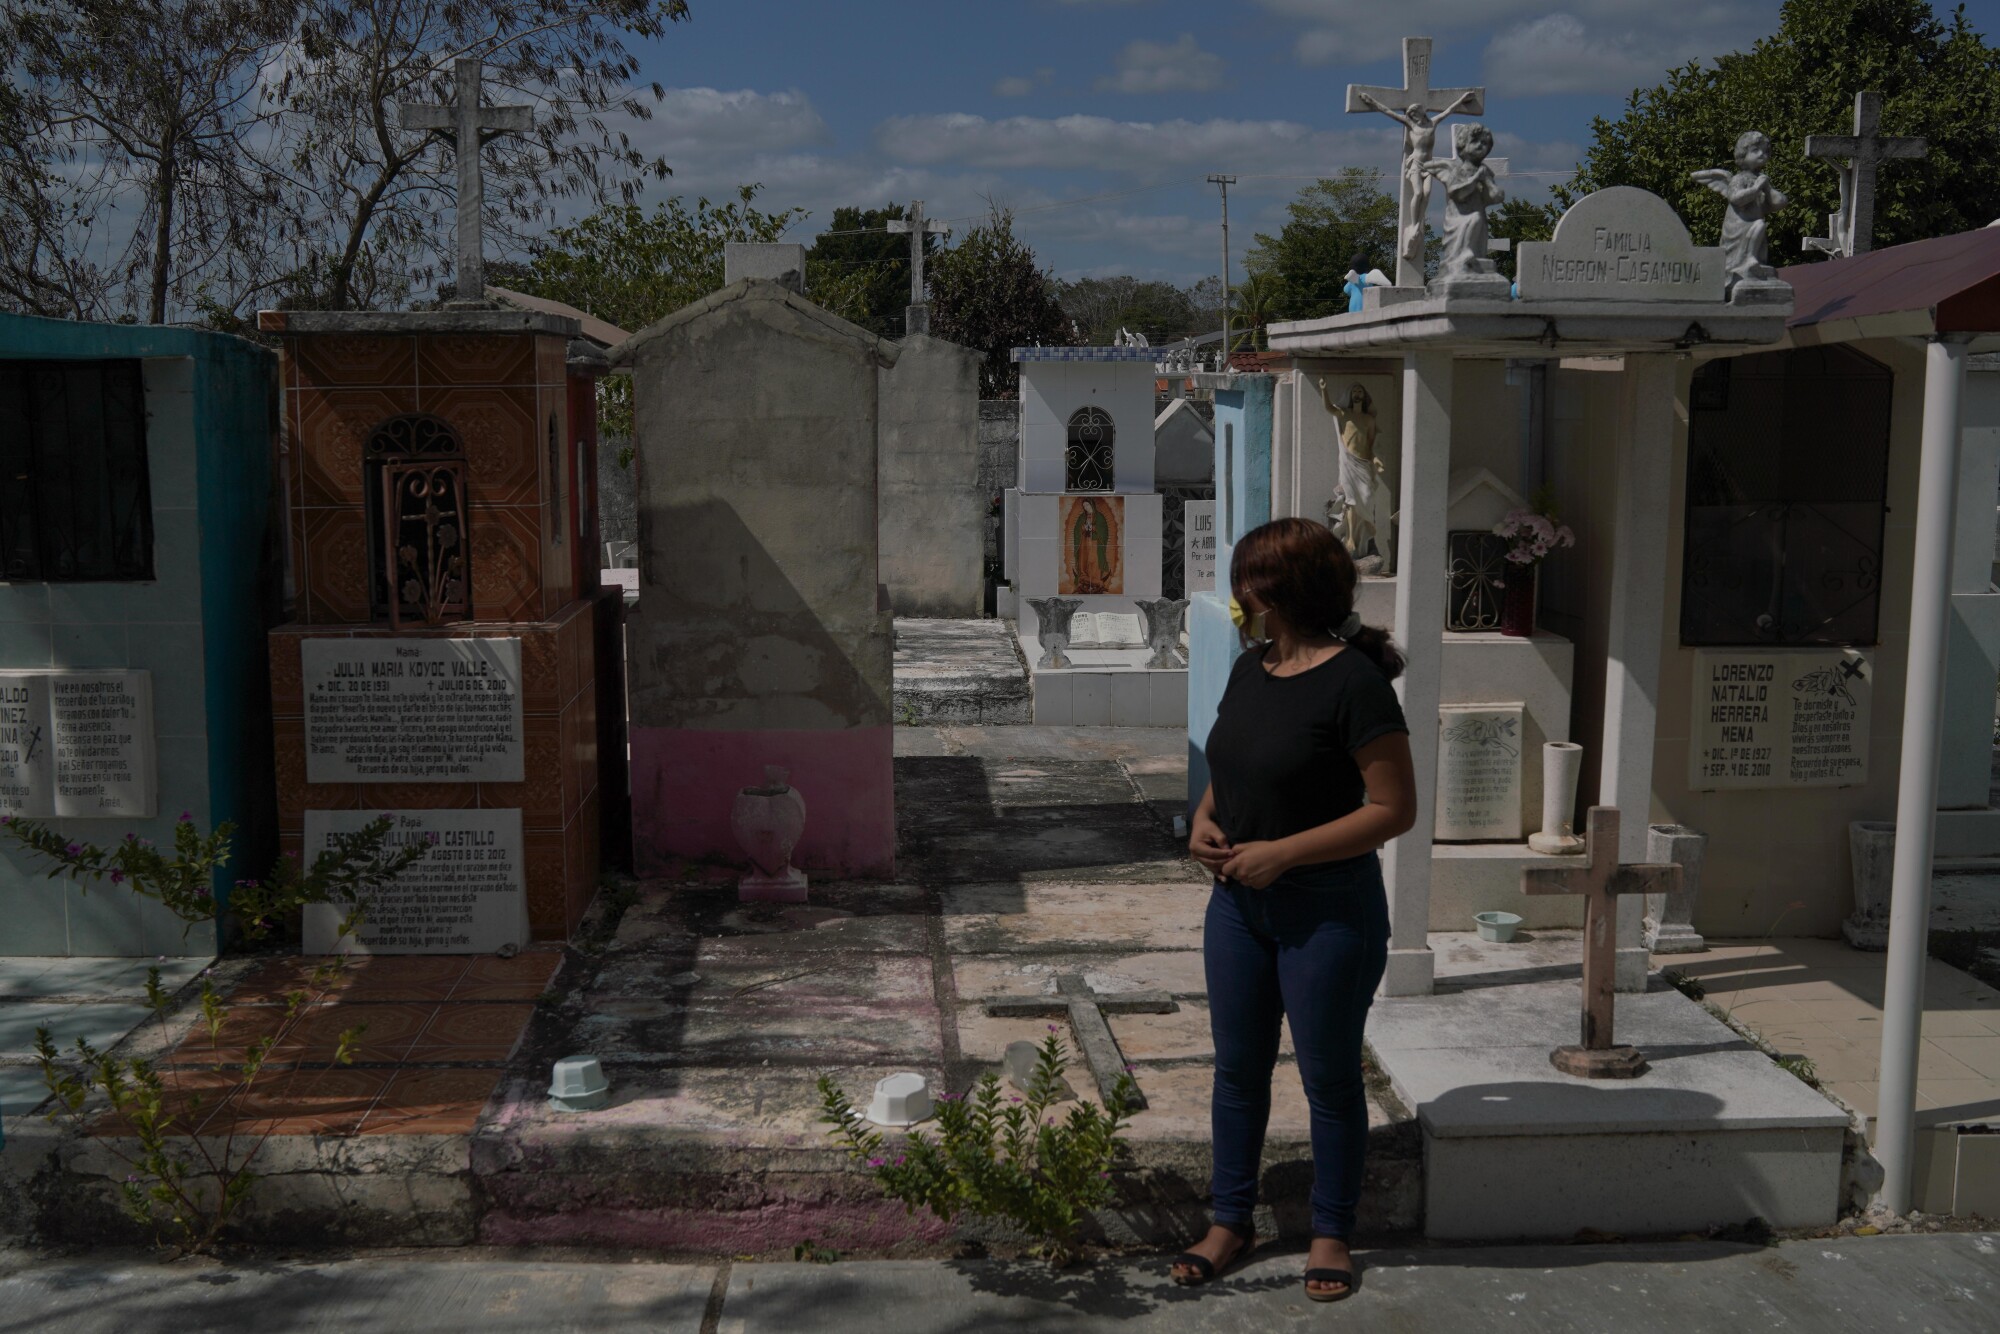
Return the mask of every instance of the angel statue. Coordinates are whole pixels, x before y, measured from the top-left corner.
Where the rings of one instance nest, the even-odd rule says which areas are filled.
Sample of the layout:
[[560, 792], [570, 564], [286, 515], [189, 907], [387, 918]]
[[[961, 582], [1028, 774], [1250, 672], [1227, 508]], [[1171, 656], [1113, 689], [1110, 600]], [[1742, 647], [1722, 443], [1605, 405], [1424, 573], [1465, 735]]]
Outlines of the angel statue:
[[1366, 556], [1371, 539], [1380, 558], [1379, 574], [1387, 576], [1394, 574], [1394, 546], [1391, 529], [1395, 506], [1384, 463], [1376, 454], [1377, 420], [1369, 393], [1359, 383], [1350, 385], [1345, 406], [1334, 398], [1323, 375], [1316, 382], [1324, 404], [1339, 425], [1341, 438], [1339, 490], [1343, 505], [1338, 526], [1333, 525], [1357, 561]]
[[1426, 239], [1426, 219], [1432, 180], [1427, 164], [1432, 160], [1438, 123], [1480, 98], [1480, 90], [1468, 90], [1444, 110], [1430, 115], [1422, 103], [1411, 103], [1404, 112], [1398, 112], [1364, 91], [1357, 91], [1357, 98], [1370, 109], [1384, 114], [1404, 127], [1402, 170], [1402, 189], [1410, 207], [1402, 220], [1402, 232], [1399, 238], [1399, 256], [1417, 272], [1422, 272]]
[[1503, 201], [1505, 196], [1486, 161], [1494, 145], [1494, 135], [1485, 125], [1473, 124], [1465, 129], [1457, 158], [1427, 162], [1426, 170], [1445, 185], [1446, 204], [1443, 231], [1443, 254], [1438, 277], [1448, 279], [1495, 275], [1497, 267], [1489, 257], [1490, 235], [1486, 209]]
[[1748, 130], [1738, 137], [1734, 151], [1735, 169], [1705, 169], [1691, 173], [1691, 180], [1707, 185], [1725, 198], [1727, 207], [1720, 237], [1730, 289], [1742, 281], [1774, 281], [1778, 276], [1768, 261], [1768, 216], [1787, 205], [1787, 197], [1772, 184], [1765, 172], [1770, 156], [1770, 141], [1762, 131]]

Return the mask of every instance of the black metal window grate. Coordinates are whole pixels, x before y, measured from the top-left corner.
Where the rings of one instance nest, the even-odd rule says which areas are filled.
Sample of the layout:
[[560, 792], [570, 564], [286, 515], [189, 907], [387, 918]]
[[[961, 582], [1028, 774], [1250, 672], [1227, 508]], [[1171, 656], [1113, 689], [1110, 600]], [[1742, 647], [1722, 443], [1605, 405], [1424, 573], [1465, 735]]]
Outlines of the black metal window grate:
[[1690, 646], [1864, 644], [1878, 643], [1892, 376], [1888, 368], [1843, 346], [1751, 355], [1712, 363], [1696, 373], [1691, 392], [1681, 643]]
[[0, 362], [0, 577], [12, 582], [92, 582], [147, 581], [154, 577], [152, 511], [147, 461], [143, 375], [139, 360]]
[[[412, 413], [390, 417], [376, 424], [363, 443], [363, 464], [371, 617], [395, 622], [430, 619], [438, 607], [455, 616], [464, 614], [469, 586], [467, 517], [464, 511], [463, 444], [452, 424], [432, 414]], [[410, 514], [401, 513], [398, 487], [384, 484], [393, 472], [429, 479], [451, 471], [443, 465], [458, 462], [457, 483], [433, 482], [432, 504], [431, 521], [426, 525], [422, 491], [408, 493], [418, 501]], [[410, 583], [416, 565], [428, 573], [439, 562], [457, 562], [450, 575], [458, 582], [450, 597], [437, 593], [441, 581], [423, 572], [412, 595]], [[436, 541], [449, 532], [443, 556], [437, 554]], [[425, 472], [414, 465], [431, 465], [442, 472]]]
[[1115, 428], [1110, 415], [1097, 407], [1083, 407], [1071, 415], [1067, 425], [1065, 490], [1072, 492], [1108, 492], [1114, 489]]

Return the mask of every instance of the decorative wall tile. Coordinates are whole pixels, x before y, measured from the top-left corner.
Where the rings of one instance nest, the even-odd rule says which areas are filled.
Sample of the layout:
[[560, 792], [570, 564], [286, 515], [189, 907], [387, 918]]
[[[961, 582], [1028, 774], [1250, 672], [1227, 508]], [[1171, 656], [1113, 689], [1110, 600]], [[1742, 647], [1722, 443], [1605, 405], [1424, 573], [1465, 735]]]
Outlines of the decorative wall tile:
[[480, 620], [541, 621], [539, 551], [533, 508], [473, 505], [469, 518], [474, 616]]
[[487, 385], [524, 385], [534, 383], [537, 376], [534, 335], [522, 334], [479, 335], [453, 334], [422, 337], [417, 344], [417, 382], [426, 388]]
[[303, 717], [302, 635], [275, 633], [268, 637], [269, 674], [273, 712], [275, 716], [291, 718]]
[[469, 809], [478, 805], [478, 785], [471, 783], [411, 783], [370, 783], [358, 785], [362, 791], [358, 802], [362, 808], [386, 811], [409, 809]]
[[303, 506], [365, 505], [363, 486], [363, 458], [365, 441], [377, 426], [390, 417], [416, 411], [416, 393], [412, 388], [393, 389], [302, 389], [297, 393], [300, 491]]
[[541, 385], [562, 384], [567, 380], [567, 352], [568, 340], [562, 337], [543, 335], [534, 337], [535, 349], [536, 382]]
[[522, 707], [525, 714], [553, 714], [559, 712], [567, 696], [563, 693], [561, 665], [561, 634], [559, 629], [546, 626], [519, 627], [522, 644]]
[[558, 830], [541, 830], [524, 833], [524, 861], [531, 934], [537, 939], [560, 939], [566, 937], [569, 927], [566, 870], [564, 862], [564, 834]]
[[304, 610], [301, 619], [313, 624], [345, 624], [369, 620], [367, 585], [369, 566], [363, 510], [357, 507], [340, 509], [309, 509], [302, 512], [306, 557]]
[[524, 719], [524, 781], [516, 784], [488, 783], [479, 784], [479, 802], [482, 808], [520, 808], [524, 829], [561, 829], [566, 811], [564, 761], [560, 718], [552, 716], [529, 716]]
[[297, 370], [297, 384], [299, 388], [317, 387], [348, 388], [367, 386], [408, 386], [415, 383], [415, 340], [408, 336], [332, 335], [293, 336], [288, 342]]

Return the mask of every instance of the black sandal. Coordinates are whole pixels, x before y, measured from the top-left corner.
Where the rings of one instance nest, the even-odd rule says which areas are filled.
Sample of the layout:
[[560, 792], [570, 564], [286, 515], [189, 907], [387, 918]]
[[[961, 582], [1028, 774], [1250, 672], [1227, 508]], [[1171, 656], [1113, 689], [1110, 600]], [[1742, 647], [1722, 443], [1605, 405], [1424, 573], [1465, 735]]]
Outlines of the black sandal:
[[[1326, 1267], [1316, 1267], [1306, 1269], [1303, 1278], [1306, 1294], [1310, 1300], [1317, 1302], [1335, 1302], [1351, 1296], [1355, 1290], [1354, 1276], [1351, 1269], [1337, 1269]], [[1313, 1287], [1315, 1283], [1344, 1285], [1341, 1291], [1328, 1293], [1315, 1291]], [[1344, 1238], [1316, 1236], [1312, 1240], [1339, 1240], [1345, 1242]]]
[[[1218, 1221], [1214, 1225], [1239, 1238], [1242, 1244], [1220, 1267], [1206, 1257], [1186, 1251], [1170, 1261], [1170, 1277], [1179, 1286], [1202, 1286], [1222, 1277], [1245, 1261], [1255, 1248], [1255, 1229], [1247, 1224], [1236, 1224]], [[1181, 1275], [1173, 1271], [1180, 1266], [1192, 1267], [1199, 1272], [1195, 1275]]]

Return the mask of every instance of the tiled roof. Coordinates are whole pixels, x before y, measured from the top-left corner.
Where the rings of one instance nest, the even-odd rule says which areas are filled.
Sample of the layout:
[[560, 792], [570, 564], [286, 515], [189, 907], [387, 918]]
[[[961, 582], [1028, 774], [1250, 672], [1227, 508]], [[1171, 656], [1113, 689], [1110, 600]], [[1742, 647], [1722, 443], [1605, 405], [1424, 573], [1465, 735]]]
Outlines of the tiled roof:
[[1011, 360], [1016, 363], [1041, 361], [1052, 362], [1139, 362], [1154, 363], [1162, 359], [1164, 349], [1145, 347], [1073, 347], [1017, 347], [1012, 350]]
[[1915, 313], [1929, 313], [1931, 329], [1939, 333], [2000, 333], [2000, 226], [1900, 245], [1849, 258], [1790, 266], [1780, 272], [1795, 290], [1795, 309], [1787, 325], [1792, 329]]

